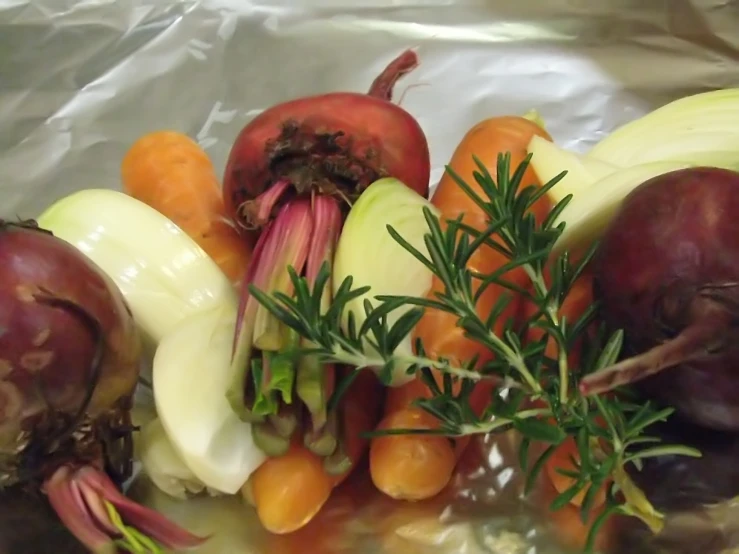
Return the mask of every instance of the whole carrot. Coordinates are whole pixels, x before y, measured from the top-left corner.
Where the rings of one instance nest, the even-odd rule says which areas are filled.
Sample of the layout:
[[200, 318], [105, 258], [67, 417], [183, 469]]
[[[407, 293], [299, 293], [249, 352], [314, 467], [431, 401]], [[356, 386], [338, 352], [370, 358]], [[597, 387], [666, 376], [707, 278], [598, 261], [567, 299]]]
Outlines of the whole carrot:
[[[574, 486], [577, 480], [565, 473], [577, 472], [580, 456], [578, 448], [573, 438], [568, 438], [556, 448], [553, 454], [546, 461], [544, 465], [545, 473], [555, 490], [560, 494]], [[574, 325], [584, 314], [593, 303], [592, 276], [587, 269], [577, 279], [560, 307], [559, 316], [566, 319], [569, 325]], [[581, 342], [576, 342], [572, 347], [568, 356], [568, 364], [571, 372], [578, 372], [580, 361]], [[611, 485], [609, 481], [600, 486], [592, 502], [592, 507], [596, 508], [605, 504], [607, 488]], [[526, 341], [539, 341], [544, 335], [544, 330], [534, 325], [528, 327]], [[552, 359], [557, 359], [558, 347], [553, 338], [549, 337], [545, 350], [545, 354]], [[536, 315], [535, 308], [532, 304], [526, 303], [523, 310], [523, 321], [529, 321]], [[574, 506], [581, 506], [590, 487], [584, 489], [574, 496], [570, 502]]]
[[[479, 171], [475, 157], [484, 165], [496, 180], [498, 155], [510, 153], [510, 168], [515, 169], [526, 159], [528, 142], [535, 134], [551, 141], [548, 134], [535, 122], [525, 117], [506, 116], [487, 119], [477, 124], [466, 134], [455, 151], [449, 164], [450, 169], [475, 192], [484, 199], [484, 192], [473, 174]], [[457, 325], [458, 318], [455, 314], [428, 309], [414, 331], [416, 338], [420, 338], [427, 353], [432, 357], [443, 357], [458, 363], [469, 361], [475, 356], [479, 356], [479, 364], [491, 360], [492, 353], [476, 342], [464, 336], [464, 330]], [[440, 210], [442, 227], [446, 225], [446, 221], [462, 217], [463, 222], [478, 231], [483, 231], [492, 223], [485, 212], [477, 205], [457, 183], [449, 172], [445, 172], [431, 201]], [[467, 265], [470, 270], [482, 274], [490, 274], [509, 261], [505, 256], [487, 245], [482, 245], [472, 256]], [[509, 291], [501, 286], [493, 284], [486, 288], [476, 306], [478, 314], [485, 320], [500, 297]], [[520, 305], [520, 299], [514, 299], [494, 325], [493, 332], [501, 332], [507, 317], [516, 316]], [[543, 220], [551, 208], [551, 202], [544, 195], [533, 209], [536, 220]], [[524, 286], [529, 282], [523, 268], [517, 268], [503, 276], [509, 281]], [[528, 168], [523, 179], [523, 185], [541, 185], [532, 169]], [[435, 292], [443, 292], [443, 284], [435, 277], [428, 298], [435, 298]], [[475, 291], [480, 284], [476, 278], [473, 282]]]
[[332, 490], [347, 478], [366, 450], [367, 440], [361, 436], [376, 425], [382, 407], [382, 387], [374, 374], [368, 370], [362, 370], [345, 394], [339, 406], [341, 438], [336, 457], [323, 458], [315, 454], [299, 441], [294, 441], [286, 454], [268, 459], [252, 475], [242, 492], [249, 502], [254, 505], [261, 523], [268, 531], [278, 534], [291, 533], [303, 527], [315, 517], [329, 498]]
[[[465, 439], [452, 442], [438, 435], [410, 434], [406, 435], [386, 435], [373, 439], [370, 449], [370, 473], [376, 486], [391, 497], [418, 500], [434, 496], [448, 484], [457, 463], [469, 441]], [[529, 140], [535, 135], [551, 140], [548, 134], [535, 122], [525, 117], [497, 117], [480, 122], [467, 133], [455, 150], [449, 165], [453, 172], [481, 196], [485, 196], [473, 173], [480, 171], [473, 157], [478, 157], [495, 179], [498, 156], [507, 152], [511, 154], [510, 168], [515, 168], [525, 160]], [[493, 354], [478, 343], [466, 338], [455, 314], [428, 308], [414, 331], [414, 339], [420, 339], [426, 353], [430, 358], [444, 358], [458, 365], [467, 363], [476, 357], [479, 365], [490, 360]], [[464, 223], [479, 231], [484, 231], [491, 223], [484, 212], [457, 183], [450, 173], [445, 172], [431, 201], [441, 212], [442, 225], [461, 216]], [[434, 430], [439, 423], [432, 417], [406, 405], [413, 399], [430, 397], [431, 393], [422, 382], [413, 382], [389, 393], [385, 416], [379, 427], [384, 430], [407, 428]], [[492, 248], [484, 244], [468, 261], [469, 270], [488, 275], [502, 266], [509, 260]], [[491, 284], [482, 294], [476, 306], [478, 314], [485, 321], [507, 288]], [[493, 326], [493, 332], [501, 333], [508, 317], [515, 318], [521, 311], [521, 298], [514, 298]], [[471, 400], [479, 414], [490, 400], [491, 384], [477, 386]], [[524, 287], [529, 279], [521, 268], [506, 273], [505, 278]], [[543, 219], [552, 207], [544, 196], [534, 208], [536, 219]], [[435, 277], [427, 297], [434, 299], [437, 292], [443, 292], [442, 282]], [[524, 176], [524, 186], [540, 184], [530, 168]], [[474, 280], [474, 291], [481, 284]]]
[[228, 222], [219, 183], [210, 159], [194, 140], [181, 133], [163, 130], [144, 135], [135, 142], [124, 156], [121, 167], [122, 184], [124, 192], [154, 208], [177, 225], [205, 251], [234, 283], [240, 282], [251, 257], [252, 237], [242, 235]]

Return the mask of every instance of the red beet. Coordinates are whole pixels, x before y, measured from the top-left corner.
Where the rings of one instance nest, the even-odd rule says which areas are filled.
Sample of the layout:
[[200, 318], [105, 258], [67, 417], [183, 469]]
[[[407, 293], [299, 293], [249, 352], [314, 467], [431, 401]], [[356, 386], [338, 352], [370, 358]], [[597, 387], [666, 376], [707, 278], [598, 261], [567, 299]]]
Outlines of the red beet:
[[130, 476], [132, 456], [130, 410], [140, 367], [140, 340], [130, 312], [113, 281], [72, 246], [29, 223], [15, 224], [0, 221], [0, 488], [21, 487], [28, 491], [42, 487], [65, 526], [86, 546], [96, 552], [113, 551], [113, 538], [121, 538], [104, 509], [104, 502], [109, 501], [132, 527], [138, 528], [165, 545], [178, 548], [196, 545], [203, 541], [176, 527], [159, 515], [120, 496], [106, 472], [119, 482]]
[[[330, 268], [344, 217], [351, 205], [370, 184], [383, 177], [394, 177], [425, 197], [428, 193], [430, 173], [429, 150], [423, 131], [411, 115], [390, 101], [394, 82], [418, 65], [416, 54], [409, 49], [394, 60], [373, 83], [368, 94], [342, 92], [297, 99], [270, 108], [251, 121], [240, 133], [231, 150], [224, 177], [224, 200], [228, 214], [241, 229], [262, 231], [242, 286], [241, 304], [235, 332], [233, 365], [238, 376], [228, 395], [233, 409], [243, 419], [254, 423], [255, 440], [265, 451], [277, 455], [289, 447], [290, 436], [268, 441], [263, 438], [281, 434], [272, 421], [282, 411], [274, 399], [271, 356], [290, 347], [287, 337], [274, 317], [250, 294], [249, 287], [253, 286], [267, 293], [293, 294], [286, 269], [288, 265], [313, 284], [325, 262]], [[326, 424], [326, 401], [333, 387], [333, 369], [305, 357], [298, 365], [297, 376], [291, 384], [312, 418], [311, 436], [322, 433]], [[331, 283], [327, 284], [323, 300], [330, 301]]]
[[726, 430], [739, 430], [739, 249], [739, 174], [728, 170], [709, 168], [691, 168], [669, 173], [647, 181], [628, 196], [604, 236], [594, 260], [594, 294], [602, 304], [602, 315], [611, 327], [623, 329], [628, 352], [635, 355], [582, 380], [581, 389], [586, 394], [602, 392], [620, 385], [641, 381], [640, 388], [663, 403], [673, 406], [686, 418], [704, 426]]
[[389, 65], [373, 84], [368, 94], [340, 92], [297, 99], [269, 108], [245, 126], [234, 143], [227, 164], [224, 177], [224, 202], [232, 219], [247, 228], [260, 228], [267, 222], [267, 218], [257, 216], [261, 206], [257, 198], [276, 184], [288, 184], [289, 190], [281, 192], [269, 202], [267, 213], [271, 213], [277, 199], [285, 192], [301, 194], [320, 193], [352, 201], [370, 184], [381, 177], [395, 177], [423, 196], [427, 196], [430, 174], [429, 150], [425, 136], [417, 121], [407, 112], [390, 101], [393, 83], [417, 65], [415, 52], [406, 51]]

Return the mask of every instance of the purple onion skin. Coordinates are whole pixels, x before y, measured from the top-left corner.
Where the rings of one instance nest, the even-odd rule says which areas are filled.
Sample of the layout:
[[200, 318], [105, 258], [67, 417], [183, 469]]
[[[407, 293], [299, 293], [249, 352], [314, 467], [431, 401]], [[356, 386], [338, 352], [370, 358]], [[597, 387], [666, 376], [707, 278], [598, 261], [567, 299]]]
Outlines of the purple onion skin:
[[[140, 340], [130, 311], [115, 284], [95, 265], [71, 245], [46, 232], [24, 226], [0, 222], [0, 486], [11, 484], [16, 480], [10, 468], [18, 461], [16, 456], [29, 442], [50, 440], [54, 437], [39, 437], [37, 430], [42, 423], [52, 430], [66, 427], [84, 404], [88, 390], [94, 384], [94, 390], [84, 411], [84, 421], [91, 422], [111, 411], [117, 405], [131, 397], [139, 376], [141, 348]], [[94, 373], [95, 355], [101, 356], [96, 380]], [[74, 457], [81, 451], [68, 453]]]
[[[593, 262], [595, 298], [601, 302], [603, 317], [610, 327], [624, 330], [627, 354], [638, 355], [662, 345], [641, 367], [641, 375], [634, 375], [634, 382], [645, 376], [647, 366], [668, 365], [666, 369], [639, 381], [638, 387], [648, 396], [673, 407], [687, 420], [716, 430], [739, 431], [739, 173], [713, 168], [692, 168], [672, 172], [645, 182], [628, 196], [603, 237]], [[687, 331], [697, 337], [678, 347], [674, 339]]]

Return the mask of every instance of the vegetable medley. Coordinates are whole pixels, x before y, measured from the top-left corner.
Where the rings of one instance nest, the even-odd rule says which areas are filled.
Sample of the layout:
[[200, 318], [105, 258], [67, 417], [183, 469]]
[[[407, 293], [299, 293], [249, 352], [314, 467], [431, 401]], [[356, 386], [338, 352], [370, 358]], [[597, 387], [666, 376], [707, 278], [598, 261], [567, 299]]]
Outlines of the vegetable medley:
[[[462, 139], [429, 198], [430, 153], [420, 124], [392, 100], [393, 84], [418, 64], [414, 51], [406, 51], [393, 61], [365, 94], [340, 92], [298, 99], [269, 108], [247, 124], [235, 140], [221, 185], [208, 155], [191, 138], [174, 131], [154, 130], [131, 145], [121, 163], [122, 192], [86, 189], [63, 198], [33, 220], [1, 223], [0, 235], [0, 421], [0, 486], [43, 491], [62, 522], [92, 553], [184, 550], [207, 542], [123, 496], [119, 489], [132, 472], [132, 433], [141, 433], [139, 458], [150, 478], [164, 493], [184, 501], [198, 494], [240, 495], [270, 533], [289, 534], [306, 526], [366, 456], [373, 486], [396, 501], [423, 501], [447, 488], [473, 436], [515, 431], [521, 438], [519, 461], [528, 492], [547, 489], [562, 543], [587, 552], [613, 550], [620, 520], [632, 516], [658, 534], [666, 519], [633, 478], [648, 458], [701, 455], [691, 446], [665, 443], [656, 429], [672, 414], [709, 430], [739, 431], [739, 382], [732, 373], [737, 363], [735, 309], [739, 310], [739, 222], [739, 129], [726, 114], [739, 108], [739, 89], [710, 92], [678, 100], [618, 129], [584, 155], [568, 151], [555, 144], [536, 112], [492, 117], [476, 124]], [[140, 431], [131, 425], [132, 398], [137, 385], [153, 388], [157, 418]], [[139, 375], [142, 360], [152, 356], [152, 382]]]

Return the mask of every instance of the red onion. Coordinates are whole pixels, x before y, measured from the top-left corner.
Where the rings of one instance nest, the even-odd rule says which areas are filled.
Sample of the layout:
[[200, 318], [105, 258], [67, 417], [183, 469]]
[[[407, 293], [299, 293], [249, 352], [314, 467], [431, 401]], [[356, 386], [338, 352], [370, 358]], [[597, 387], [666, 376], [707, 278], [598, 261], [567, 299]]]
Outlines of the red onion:
[[739, 173], [716, 168], [692, 168], [672, 172], [647, 181], [628, 196], [604, 235], [593, 263], [595, 296], [602, 304], [602, 315], [610, 326], [623, 329], [628, 353], [635, 356], [585, 378], [580, 389], [587, 394], [602, 392], [618, 386], [643, 380], [640, 386], [647, 394], [676, 409], [686, 418], [701, 425], [724, 430], [739, 431], [739, 378], [735, 373], [739, 365]]
[[[130, 410], [140, 367], [141, 343], [131, 313], [113, 281], [72, 246], [36, 226], [34, 222], [11, 223], [0, 220], [0, 488], [19, 487], [29, 491], [43, 489], [64, 525], [93, 552], [117, 552], [116, 540], [130, 544], [138, 535], [144, 541], [153, 539], [167, 548], [188, 548], [204, 541], [176, 526], [162, 516], [125, 498], [115, 487], [132, 474], [132, 452]], [[125, 539], [119, 515], [134, 537]]]

